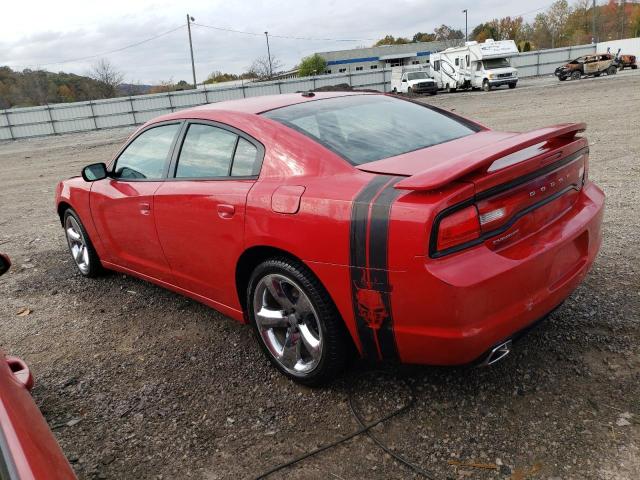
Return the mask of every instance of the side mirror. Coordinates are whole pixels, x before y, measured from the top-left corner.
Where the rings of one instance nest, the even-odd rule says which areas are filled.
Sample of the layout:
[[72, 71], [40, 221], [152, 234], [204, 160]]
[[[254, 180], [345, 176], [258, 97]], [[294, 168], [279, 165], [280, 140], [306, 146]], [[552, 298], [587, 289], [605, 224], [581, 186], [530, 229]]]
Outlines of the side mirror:
[[82, 177], [86, 182], [91, 182], [104, 179], [108, 177], [107, 167], [105, 163], [96, 163], [87, 166], [83, 168], [82, 173]]
[[408, 79], [404, 78], [403, 77], [402, 82], [407, 82], [407, 80]]
[[11, 265], [11, 263], [8, 257], [9, 256], [3, 255], [5, 254], [0, 254], [0, 275], [2, 275], [8, 271]]

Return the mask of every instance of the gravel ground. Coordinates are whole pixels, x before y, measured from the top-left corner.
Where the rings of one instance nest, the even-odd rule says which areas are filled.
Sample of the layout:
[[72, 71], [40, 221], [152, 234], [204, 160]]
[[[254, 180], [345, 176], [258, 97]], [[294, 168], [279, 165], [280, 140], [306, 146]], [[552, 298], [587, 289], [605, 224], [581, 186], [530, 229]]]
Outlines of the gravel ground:
[[[33, 368], [36, 378], [34, 397], [80, 478], [248, 478], [358, 428], [347, 401], [349, 394], [369, 422], [415, 399], [410, 409], [374, 428], [375, 435], [439, 479], [477, 478], [640, 479], [640, 271], [640, 188], [640, 73], [625, 72], [613, 77], [560, 83], [552, 78], [523, 81], [514, 91], [474, 92], [427, 97], [425, 101], [472, 117], [494, 128], [521, 131], [564, 121], [587, 121], [591, 146], [591, 176], [607, 193], [603, 249], [586, 281], [548, 320], [517, 344], [514, 354], [490, 369], [394, 367], [371, 371], [358, 364], [332, 387], [312, 390], [292, 384], [272, 369], [257, 348], [250, 329], [192, 301], [119, 273], [92, 280], [81, 279], [71, 261], [52, 204], [57, 180], [78, 173], [82, 165], [109, 158], [130, 130], [114, 130], [0, 143], [0, 248], [14, 259], [14, 268], [0, 282], [0, 348], [23, 357]], [[403, 479], [420, 478], [362, 435], [269, 478]], [[32, 310], [28, 316], [16, 315], [23, 306]]]

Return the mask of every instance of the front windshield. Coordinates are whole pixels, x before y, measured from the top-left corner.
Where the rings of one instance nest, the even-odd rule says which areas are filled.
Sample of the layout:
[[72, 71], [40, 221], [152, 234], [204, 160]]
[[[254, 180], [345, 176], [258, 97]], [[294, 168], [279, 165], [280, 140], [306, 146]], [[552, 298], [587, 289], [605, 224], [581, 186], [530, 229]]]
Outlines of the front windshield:
[[489, 59], [483, 60], [484, 68], [488, 70], [491, 69], [510, 67], [509, 59], [505, 58], [497, 58], [495, 59]]
[[426, 79], [429, 78], [426, 74], [425, 72], [411, 72], [413, 73], [408, 73], [407, 76], [408, 80]]

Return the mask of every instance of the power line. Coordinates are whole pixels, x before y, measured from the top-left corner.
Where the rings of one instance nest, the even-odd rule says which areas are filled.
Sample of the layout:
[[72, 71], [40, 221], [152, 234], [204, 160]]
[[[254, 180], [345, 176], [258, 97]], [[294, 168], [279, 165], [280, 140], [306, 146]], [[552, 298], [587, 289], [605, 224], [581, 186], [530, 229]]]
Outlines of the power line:
[[[324, 38], [308, 37], [301, 37], [289, 35], [285, 35], [271, 34], [270, 32], [269, 37], [298, 40], [317, 41], [327, 41], [348, 42], [371, 41], [377, 40], [372, 38], [348, 39]], [[197, 26], [216, 30], [254, 36], [263, 36], [264, 33], [245, 31], [222, 27], [202, 24], [194, 22], [192, 24]]]
[[77, 62], [91, 59], [101, 57], [118, 52], [144, 44], [184, 28], [187, 25], [182, 25], [154, 36], [116, 49], [92, 55], [59, 61], [60, 62], [52, 62], [41, 64], [29, 64], [32, 66], [42, 67], [52, 65], [58, 65]]

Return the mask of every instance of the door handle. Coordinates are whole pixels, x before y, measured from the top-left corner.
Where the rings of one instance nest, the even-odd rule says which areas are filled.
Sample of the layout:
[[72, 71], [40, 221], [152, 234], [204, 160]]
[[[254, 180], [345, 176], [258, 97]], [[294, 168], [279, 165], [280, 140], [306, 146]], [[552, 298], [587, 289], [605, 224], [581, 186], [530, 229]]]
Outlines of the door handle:
[[235, 208], [233, 205], [225, 204], [219, 204], [217, 207], [217, 211], [220, 218], [225, 219], [229, 219], [233, 217], [235, 213]]
[[151, 210], [151, 206], [150, 203], [146, 202], [142, 202], [139, 204], [140, 212], [143, 215], [150, 215]]

